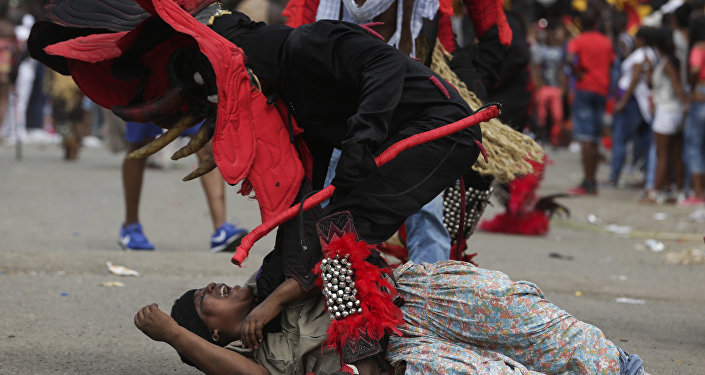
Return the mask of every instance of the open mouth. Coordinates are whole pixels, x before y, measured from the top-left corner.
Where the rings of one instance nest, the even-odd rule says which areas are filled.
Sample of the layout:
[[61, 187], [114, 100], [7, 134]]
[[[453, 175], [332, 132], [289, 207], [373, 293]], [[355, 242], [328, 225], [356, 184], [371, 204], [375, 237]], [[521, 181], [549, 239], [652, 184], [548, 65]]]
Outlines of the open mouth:
[[221, 298], [225, 298], [228, 294], [228, 287], [224, 284], [223, 284], [220, 289]]

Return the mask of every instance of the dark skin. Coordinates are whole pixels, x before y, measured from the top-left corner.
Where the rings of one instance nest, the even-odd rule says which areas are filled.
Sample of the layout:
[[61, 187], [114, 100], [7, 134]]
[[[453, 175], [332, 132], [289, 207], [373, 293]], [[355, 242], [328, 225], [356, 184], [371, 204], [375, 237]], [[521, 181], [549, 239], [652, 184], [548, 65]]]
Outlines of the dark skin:
[[[599, 149], [597, 143], [588, 141], [581, 141], [581, 161], [583, 169], [585, 181], [590, 184], [595, 184], [596, 180], [596, 175], [600, 158]], [[567, 53], [567, 62], [571, 67], [578, 80], [582, 80], [585, 72], [577, 66], [575, 62], [576, 57], [574, 53]], [[589, 31], [593, 31], [597, 29], [595, 27], [591, 27], [586, 29]], [[615, 111], [617, 111], [617, 106], [619, 103], [615, 106]]]
[[[212, 283], [194, 293], [194, 303], [198, 314], [218, 343], [225, 344], [238, 340], [242, 341], [244, 347], [256, 349], [263, 340], [262, 327], [278, 315], [285, 306], [308, 298], [313, 295], [320, 295], [320, 291], [303, 291], [295, 280], [289, 278], [263, 302], [255, 306], [251, 288], [244, 286], [230, 287], [224, 284]], [[202, 371], [207, 374], [268, 374], [264, 367], [237, 353], [205, 340], [177, 324], [170, 316], [159, 309], [156, 303], [141, 308], [134, 317], [134, 323], [141, 331], [154, 340], [167, 343], [194, 363]]]
[[[679, 190], [683, 190], [684, 180], [684, 166], [682, 156], [683, 137], [681, 133], [671, 135], [667, 134], [661, 134], [654, 132], [654, 137], [656, 148], [657, 159], [654, 186], [654, 191], [661, 191], [666, 187], [668, 180], [669, 166], [672, 166], [676, 185]], [[664, 68], [664, 72], [674, 89], [674, 91], [683, 105], [683, 113], [686, 114], [689, 107], [687, 96], [680, 82], [677, 66], [669, 59], [668, 59]], [[665, 55], [665, 51], [659, 50], [661, 54]], [[651, 77], [653, 73], [649, 72], [648, 76]]]
[[[396, 19], [397, 15], [398, 1], [403, 1], [402, 33], [400, 34], [399, 48], [404, 54], [409, 55], [411, 54], [413, 45], [410, 28], [410, 20], [412, 11], [413, 1], [411, 0], [399, 0], [391, 4], [389, 8], [373, 19], [373, 22], [382, 22], [383, 24], [375, 26], [372, 28], [382, 36], [384, 41], [387, 42], [393, 35], [396, 31]], [[358, 6], [362, 6], [367, 0], [356, 0], [355, 2]], [[342, 8], [340, 18], [342, 19]]]
[[[159, 309], [157, 304], [151, 304], [140, 309], [134, 317], [134, 324], [149, 337], [156, 341], [166, 342], [184, 356], [188, 358], [203, 372], [210, 375], [231, 374], [253, 374], [264, 375], [268, 372], [260, 365], [239, 354], [207, 341], [177, 324], [170, 316]], [[239, 339], [242, 319], [253, 306], [252, 291], [246, 287], [231, 287], [212, 283], [204, 288], [198, 290], [194, 296], [194, 304], [199, 315], [218, 342]]]
[[[374, 22], [383, 22], [383, 24], [373, 28], [383, 37], [385, 42], [389, 41], [389, 40], [396, 31], [396, 22], [398, 2], [395, 2], [385, 11], [373, 19]], [[412, 10], [413, 1], [409, 0], [398, 0], [403, 2], [402, 34], [400, 35], [399, 48], [405, 55], [410, 55], [412, 51], [412, 40], [410, 26], [410, 18]], [[356, 1], [361, 6], [365, 1]]]
[[258, 305], [250, 312], [242, 323], [239, 339], [243, 342], [243, 347], [253, 349], [258, 349], [260, 344], [263, 340], [262, 330], [264, 326], [279, 314], [285, 306], [315, 296], [321, 296], [321, 291], [316, 288], [308, 291], [304, 291], [295, 279], [289, 278], [277, 287], [263, 302]]
[[[146, 159], [131, 159], [125, 158], [122, 165], [123, 185], [125, 208], [125, 216], [124, 225], [126, 226], [139, 221], [139, 205], [141, 194], [144, 173], [146, 166]], [[225, 205], [225, 184], [219, 171], [216, 169], [204, 175], [200, 178], [208, 204], [214, 230], [216, 230], [224, 223], [226, 218]], [[199, 163], [204, 161], [208, 156], [212, 154], [212, 145], [210, 141], [206, 146], [202, 148], [196, 153]], [[138, 143], [130, 143], [128, 146], [127, 154], [140, 148], [154, 140], [154, 138], [150, 138]]]
[[[618, 112], [622, 111], [633, 94], [645, 71], [651, 67], [652, 63], [648, 58], [641, 64], [636, 64], [632, 67], [631, 78], [629, 85], [623, 95], [618, 102], [615, 103], [614, 111]], [[634, 48], [635, 50], [644, 46], [646, 42], [640, 38], [636, 38], [634, 42]]]

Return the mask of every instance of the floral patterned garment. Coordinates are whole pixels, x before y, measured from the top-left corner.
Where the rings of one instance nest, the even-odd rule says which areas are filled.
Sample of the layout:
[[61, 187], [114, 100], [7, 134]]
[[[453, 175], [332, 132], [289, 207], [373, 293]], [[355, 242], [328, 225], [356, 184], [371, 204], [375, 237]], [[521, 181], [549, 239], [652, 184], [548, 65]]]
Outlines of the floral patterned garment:
[[549, 302], [535, 284], [525, 281], [513, 282], [502, 272], [482, 269], [467, 263], [455, 261], [445, 261], [432, 264], [414, 264], [410, 262], [396, 269], [398, 291], [407, 301], [402, 308], [406, 321], [400, 328], [404, 337], [391, 335], [387, 356], [391, 363], [407, 362], [406, 374], [620, 374], [619, 351], [598, 328], [578, 320]]

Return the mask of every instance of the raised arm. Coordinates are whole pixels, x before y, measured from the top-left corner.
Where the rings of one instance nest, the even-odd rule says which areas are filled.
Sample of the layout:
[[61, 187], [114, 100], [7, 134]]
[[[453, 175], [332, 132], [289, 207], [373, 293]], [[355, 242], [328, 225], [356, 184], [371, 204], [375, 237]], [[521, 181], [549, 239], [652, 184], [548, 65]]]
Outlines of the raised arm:
[[159, 309], [156, 303], [144, 307], [137, 312], [134, 318], [135, 325], [146, 335], [156, 341], [165, 342], [171, 346], [179, 353], [194, 363], [199, 370], [209, 375], [251, 375], [268, 375], [266, 369], [253, 361], [237, 353], [209, 342], [179, 325], [168, 315]]

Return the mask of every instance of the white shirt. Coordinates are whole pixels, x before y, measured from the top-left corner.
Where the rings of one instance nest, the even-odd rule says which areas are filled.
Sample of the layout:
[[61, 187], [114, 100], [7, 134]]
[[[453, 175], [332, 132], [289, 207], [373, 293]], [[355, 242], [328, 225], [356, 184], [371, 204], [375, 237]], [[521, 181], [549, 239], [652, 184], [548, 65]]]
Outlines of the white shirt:
[[[640, 47], [632, 52], [621, 64], [620, 69], [620, 77], [618, 81], [618, 88], [623, 91], [626, 91], [632, 79], [632, 73], [633, 67], [637, 64], [641, 64], [648, 60], [651, 64], [655, 64], [657, 60], [657, 54], [649, 47]], [[645, 73], [643, 74], [636, 86], [633, 94], [639, 106], [641, 114], [645, 121], [650, 123], [652, 119], [650, 104], [650, 91], [646, 81]]]

